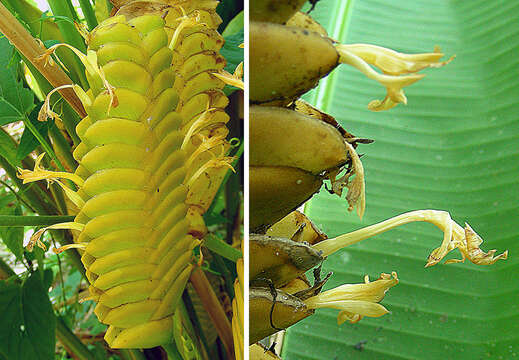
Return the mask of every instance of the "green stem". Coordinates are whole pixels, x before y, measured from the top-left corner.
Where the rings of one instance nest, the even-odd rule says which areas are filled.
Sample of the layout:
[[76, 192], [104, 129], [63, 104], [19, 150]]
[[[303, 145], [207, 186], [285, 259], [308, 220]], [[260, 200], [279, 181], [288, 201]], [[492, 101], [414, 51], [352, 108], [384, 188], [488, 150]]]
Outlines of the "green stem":
[[12, 227], [35, 226], [45, 226], [65, 222], [70, 222], [74, 221], [74, 216], [28, 216], [6, 215], [0, 215], [0, 226], [7, 227], [5, 226]]
[[57, 316], [56, 319], [56, 335], [58, 339], [65, 348], [70, 355], [75, 359], [80, 360], [91, 360], [95, 358], [95, 357], [73, 332], [70, 330], [61, 317]]
[[[88, 278], [86, 276], [86, 271], [84, 266], [81, 260], [81, 256], [77, 249], [70, 249], [65, 252], [69, 259], [76, 268], [81, 274], [84, 279], [88, 282]], [[73, 240], [66, 236], [71, 232], [65, 232], [61, 230], [51, 230], [52, 237], [56, 239], [59, 244], [62, 245], [72, 244]]]
[[119, 354], [121, 359], [124, 360], [146, 360], [146, 356], [139, 350], [135, 349], [121, 349]]
[[[218, 273], [219, 272], [224, 280], [225, 286], [226, 291], [230, 299], [234, 298], [234, 280], [237, 276], [231, 272], [226, 262], [223, 257], [216, 254], [214, 257], [214, 261], [213, 265]], [[236, 269], [235, 264], [232, 264], [233, 269]]]
[[225, 258], [235, 262], [239, 259], [243, 257], [242, 253], [217, 237], [211, 234], [209, 234], [205, 237], [204, 246], [213, 252], [218, 254]]
[[[74, 47], [84, 53], [86, 53], [86, 46], [81, 36], [72, 23], [64, 20], [58, 20], [57, 23], [59, 29], [64, 38], [66, 43]], [[66, 17], [72, 20], [78, 17], [76, 13], [71, 11], [69, 0], [47, 0], [54, 16], [61, 16]], [[86, 89], [89, 87], [85, 74], [81, 72], [79, 75], [80, 77], [81, 86]], [[80, 64], [80, 60], [76, 58], [75, 61]]]
[[68, 133], [71, 137], [75, 146], [79, 145], [81, 141], [79, 137], [76, 132], [76, 127], [82, 118], [74, 110], [68, 103], [65, 103], [62, 109], [63, 112], [62, 121]]
[[55, 155], [57, 156], [61, 155], [66, 167], [66, 171], [74, 171], [77, 166], [76, 162], [72, 155], [72, 149], [68, 142], [58, 128], [54, 125], [49, 127], [50, 135], [52, 138], [54, 146], [57, 152], [59, 151], [59, 155], [57, 154]]
[[97, 25], [98, 24], [95, 15], [94, 11], [91, 4], [89, 0], [79, 0], [79, 3], [85, 17], [87, 23], [90, 30], [94, 29]]
[[1, 184], [7, 188], [14, 194], [18, 201], [19, 201], [24, 204], [27, 208], [33, 212], [36, 212], [33, 208], [20, 194], [8, 184], [2, 180], [0, 180], [0, 184]]

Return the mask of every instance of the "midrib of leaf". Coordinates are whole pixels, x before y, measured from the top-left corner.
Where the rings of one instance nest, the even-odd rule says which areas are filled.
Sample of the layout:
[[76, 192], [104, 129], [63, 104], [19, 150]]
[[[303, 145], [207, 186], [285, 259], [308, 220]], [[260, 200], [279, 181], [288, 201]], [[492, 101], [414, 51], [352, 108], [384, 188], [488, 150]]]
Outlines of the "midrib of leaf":
[[[333, 39], [341, 39], [349, 27], [351, 15], [351, 8], [352, 10], [354, 0], [344, 0], [338, 2], [329, 27], [334, 29], [328, 34]], [[329, 103], [334, 94], [335, 72], [333, 71], [328, 76], [320, 81], [312, 103], [318, 108], [325, 112], [326, 112], [329, 107]]]

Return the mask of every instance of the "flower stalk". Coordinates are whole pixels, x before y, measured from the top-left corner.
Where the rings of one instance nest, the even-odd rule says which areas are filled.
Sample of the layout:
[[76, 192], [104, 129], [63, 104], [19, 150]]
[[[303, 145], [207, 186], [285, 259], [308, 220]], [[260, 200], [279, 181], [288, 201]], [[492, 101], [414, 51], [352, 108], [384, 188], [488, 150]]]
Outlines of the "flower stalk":
[[473, 263], [479, 265], [487, 265], [494, 264], [498, 259], [507, 259], [508, 250], [495, 257], [496, 250], [491, 250], [485, 254], [479, 247], [483, 240], [466, 224], [465, 229], [452, 220], [450, 215], [447, 211], [429, 210], [419, 210], [402, 214], [392, 218], [370, 226], [330, 239], [321, 242], [313, 246], [315, 250], [322, 251], [322, 255], [326, 257], [338, 250], [394, 228], [408, 223], [422, 221], [434, 224], [444, 232], [444, 237], [441, 246], [434, 250], [429, 256], [425, 267], [433, 266], [438, 263], [451, 251], [457, 248], [461, 253], [462, 259], [452, 259], [445, 262], [447, 264], [451, 263], [464, 262], [467, 257]]

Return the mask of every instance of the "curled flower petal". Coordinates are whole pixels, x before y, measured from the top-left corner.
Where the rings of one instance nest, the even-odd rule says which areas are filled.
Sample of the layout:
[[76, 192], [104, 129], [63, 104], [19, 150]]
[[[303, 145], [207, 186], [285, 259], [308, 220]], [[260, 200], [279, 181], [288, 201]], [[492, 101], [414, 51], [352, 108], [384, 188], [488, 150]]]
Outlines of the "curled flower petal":
[[[373, 111], [379, 111], [391, 109], [400, 103], [407, 104], [407, 99], [404, 93], [403, 88], [412, 84], [424, 77], [423, 74], [413, 74], [422, 69], [430, 67], [440, 67], [449, 63], [455, 57], [451, 57], [449, 60], [440, 62], [439, 60], [443, 55], [437, 47], [433, 53], [419, 54], [412, 55], [399, 53], [395, 51], [374, 45], [360, 44], [354, 44], [352, 45], [338, 45], [336, 48], [340, 56], [340, 62], [351, 65], [359, 70], [369, 78], [377, 81], [387, 88], [387, 96], [382, 100], [374, 100], [369, 103], [368, 108]], [[383, 75], [375, 71], [370, 65], [378, 67], [383, 73]]]
[[499, 255], [495, 256], [496, 249], [485, 252], [480, 247], [483, 241], [479, 235], [466, 222], [464, 229], [452, 220], [454, 230], [452, 236], [448, 242], [444, 243], [438, 248], [432, 251], [425, 266], [428, 267], [436, 264], [451, 251], [457, 248], [461, 252], [462, 258], [460, 259], [451, 259], [446, 261], [445, 264], [464, 262], [467, 259], [477, 265], [491, 265], [501, 259], [506, 260], [508, 255], [508, 249]]
[[390, 49], [374, 45], [366, 44], [350, 44], [343, 47], [358, 56], [368, 63], [375, 66], [380, 69], [383, 73], [391, 75], [399, 75], [413, 73], [426, 68], [438, 68], [446, 65], [454, 59], [455, 55], [445, 61], [439, 61], [444, 56], [439, 47], [435, 47], [434, 52], [430, 53], [414, 54], [410, 54], [400, 53]]

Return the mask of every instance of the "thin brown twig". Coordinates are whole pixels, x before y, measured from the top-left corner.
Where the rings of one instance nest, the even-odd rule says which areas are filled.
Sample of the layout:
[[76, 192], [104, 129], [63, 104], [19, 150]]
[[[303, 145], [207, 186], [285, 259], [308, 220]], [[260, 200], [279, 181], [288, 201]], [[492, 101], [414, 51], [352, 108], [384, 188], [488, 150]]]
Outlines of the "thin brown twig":
[[[4, 5], [0, 3], [0, 30], [10, 41], [17, 49], [20, 53], [24, 55], [50, 83], [54, 87], [74, 83], [67, 75], [57, 64], [47, 64], [45, 67], [45, 62], [35, 60], [45, 52], [45, 48], [38, 43], [31, 35], [18, 21], [9, 11]], [[80, 100], [71, 88], [66, 88], [59, 91], [63, 97], [81, 117], [85, 117], [86, 113]]]
[[191, 274], [190, 280], [204, 307], [211, 319], [226, 350], [229, 359], [234, 359], [234, 348], [232, 332], [232, 328], [229, 319], [228, 319], [222, 306], [213, 290], [212, 286], [201, 268], [196, 267]]

